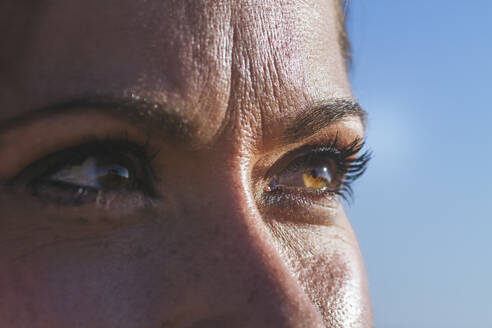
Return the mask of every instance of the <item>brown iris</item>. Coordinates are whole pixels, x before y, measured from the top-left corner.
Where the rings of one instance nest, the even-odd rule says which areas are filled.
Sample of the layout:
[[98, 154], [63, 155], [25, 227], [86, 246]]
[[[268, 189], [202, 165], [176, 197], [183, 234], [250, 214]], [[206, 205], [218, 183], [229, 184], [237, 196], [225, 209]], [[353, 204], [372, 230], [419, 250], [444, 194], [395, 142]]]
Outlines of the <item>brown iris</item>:
[[321, 167], [319, 168], [311, 169], [307, 170], [302, 173], [302, 177], [303, 183], [306, 188], [320, 189], [328, 187], [331, 183], [331, 179], [329, 171], [327, 167]]

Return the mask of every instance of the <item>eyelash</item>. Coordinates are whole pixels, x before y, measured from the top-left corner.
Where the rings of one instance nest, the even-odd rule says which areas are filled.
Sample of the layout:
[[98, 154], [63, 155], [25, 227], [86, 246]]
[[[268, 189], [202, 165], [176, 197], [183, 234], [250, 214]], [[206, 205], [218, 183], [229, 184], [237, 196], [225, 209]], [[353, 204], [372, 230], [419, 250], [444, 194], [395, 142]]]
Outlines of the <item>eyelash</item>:
[[[349, 203], [353, 198], [353, 194], [352, 183], [358, 178], [363, 175], [373, 154], [369, 150], [356, 157], [353, 157], [360, 152], [365, 144], [363, 140], [358, 138], [349, 144], [343, 147], [339, 145], [338, 136], [336, 137], [326, 145], [316, 146], [306, 146], [294, 152], [302, 154], [290, 161], [281, 171], [299, 171], [308, 169], [317, 166], [326, 166], [330, 163], [334, 164], [336, 171], [331, 173], [333, 180], [337, 181], [335, 188], [316, 191], [310, 192], [320, 196], [327, 195], [337, 195]], [[287, 158], [292, 157], [288, 153]], [[280, 160], [280, 162], [285, 162], [285, 160]]]

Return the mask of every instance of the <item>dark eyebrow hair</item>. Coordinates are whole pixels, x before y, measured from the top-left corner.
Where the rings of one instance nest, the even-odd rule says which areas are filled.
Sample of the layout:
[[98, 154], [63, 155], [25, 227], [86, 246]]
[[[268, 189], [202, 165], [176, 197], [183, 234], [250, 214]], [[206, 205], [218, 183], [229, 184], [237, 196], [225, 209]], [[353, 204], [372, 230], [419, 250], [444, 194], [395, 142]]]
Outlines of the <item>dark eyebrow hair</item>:
[[365, 125], [367, 115], [357, 102], [341, 99], [336, 99], [334, 100], [322, 101], [308, 107], [303, 113], [296, 117], [292, 124], [287, 128], [284, 134], [284, 138], [286, 142], [294, 142], [307, 137], [313, 135], [318, 131], [345, 118], [357, 116], [362, 122]]
[[[189, 141], [196, 137], [196, 128], [188, 121], [177, 113], [176, 109], [157, 100], [135, 95], [130, 97], [94, 96], [77, 98], [34, 110], [13, 118], [0, 121], [0, 131], [38, 119], [60, 113], [67, 113], [90, 109], [133, 123], [136, 127], [145, 131], [153, 129], [166, 136], [181, 141]], [[332, 99], [309, 105], [305, 111], [294, 119], [284, 132], [282, 136], [285, 142], [291, 143], [315, 134], [320, 130], [342, 119], [355, 116], [360, 118], [363, 124], [365, 124], [367, 114], [356, 102], [343, 99]]]
[[12, 118], [0, 123], [0, 131], [18, 125], [40, 118], [59, 113], [66, 113], [83, 110], [93, 109], [116, 118], [125, 120], [144, 130], [152, 129], [156, 130], [165, 135], [180, 140], [188, 140], [194, 137], [196, 130], [192, 124], [183, 117], [178, 114], [177, 110], [169, 105], [153, 99], [132, 94], [132, 97], [97, 96], [81, 97], [65, 101], [30, 111], [21, 116]]

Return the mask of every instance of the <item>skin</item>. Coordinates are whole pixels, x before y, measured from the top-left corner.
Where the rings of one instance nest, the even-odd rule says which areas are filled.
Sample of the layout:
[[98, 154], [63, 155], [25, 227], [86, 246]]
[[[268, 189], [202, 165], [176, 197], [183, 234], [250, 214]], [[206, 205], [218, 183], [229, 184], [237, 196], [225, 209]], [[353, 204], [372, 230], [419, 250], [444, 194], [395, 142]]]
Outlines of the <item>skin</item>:
[[[364, 135], [361, 117], [353, 114], [329, 123], [308, 136], [291, 139], [282, 137], [298, 116], [307, 115], [310, 104], [336, 100], [353, 101], [339, 42], [340, 27], [337, 12], [338, 1], [216, 1], [98, 0], [76, 1], [55, 0], [49, 1], [3, 1], [0, 7], [0, 72], [0, 181], [0, 327], [9, 327], [321, 327], [371, 327], [370, 309], [364, 270], [357, 242], [338, 198], [330, 197], [320, 205], [315, 202], [278, 202], [265, 197], [268, 178], [280, 157], [305, 145], [326, 144], [337, 135], [342, 145]], [[27, 192], [20, 182], [13, 188], [8, 183], [26, 167], [52, 153], [77, 145], [89, 136], [117, 138], [123, 134], [129, 140], [159, 152], [152, 161], [156, 196], [150, 198], [137, 191], [129, 194], [114, 194], [81, 206], [67, 206], [46, 202]], [[126, 106], [118, 110], [85, 104], [74, 106], [55, 106], [83, 97], [139, 98], [139, 119], [129, 119]]]

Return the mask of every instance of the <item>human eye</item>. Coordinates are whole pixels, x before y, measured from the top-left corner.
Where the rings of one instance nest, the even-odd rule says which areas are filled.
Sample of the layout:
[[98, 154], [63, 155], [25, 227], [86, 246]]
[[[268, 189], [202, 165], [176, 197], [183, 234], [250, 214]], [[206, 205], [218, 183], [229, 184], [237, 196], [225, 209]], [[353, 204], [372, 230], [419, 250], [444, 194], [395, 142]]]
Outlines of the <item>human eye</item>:
[[153, 197], [155, 193], [152, 183], [153, 177], [151, 161], [144, 146], [138, 145], [126, 140], [93, 140], [80, 145], [56, 152], [36, 161], [28, 166], [9, 183], [18, 189], [22, 188], [43, 202], [53, 203], [63, 206], [77, 206], [90, 204], [99, 205], [108, 205], [110, 201], [119, 198], [137, 198]]
[[364, 173], [372, 154], [368, 151], [361, 153], [364, 143], [362, 139], [358, 138], [345, 145], [341, 145], [336, 137], [333, 141], [323, 145], [307, 145], [286, 154], [272, 167], [267, 184], [264, 189], [264, 196], [263, 204], [273, 205], [283, 207], [289, 210], [300, 209], [308, 210], [313, 207], [322, 208], [333, 208], [337, 206], [340, 198], [350, 200], [353, 194], [352, 183]]

